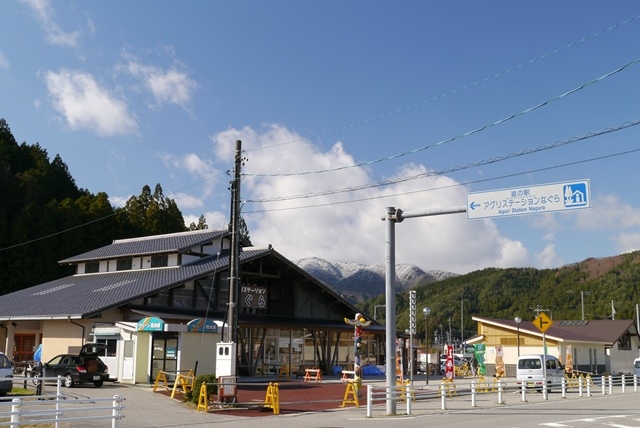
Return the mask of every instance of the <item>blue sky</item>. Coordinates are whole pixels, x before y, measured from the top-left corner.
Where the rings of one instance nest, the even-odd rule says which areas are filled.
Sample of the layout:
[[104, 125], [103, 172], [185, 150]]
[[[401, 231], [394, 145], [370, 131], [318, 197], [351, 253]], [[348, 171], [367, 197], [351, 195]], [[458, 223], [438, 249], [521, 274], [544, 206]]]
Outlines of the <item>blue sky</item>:
[[77, 1], [15, 0], [4, 3], [0, 21], [0, 113], [19, 142], [39, 143], [52, 157], [59, 153], [79, 186], [94, 193], [107, 192], [113, 204], [121, 207], [129, 196], [139, 194], [143, 186], [161, 184], [165, 194], [175, 199], [188, 225], [204, 213], [211, 228], [229, 223], [229, 177], [236, 139], [242, 140], [245, 161], [242, 185], [243, 211], [254, 245], [271, 245], [291, 260], [315, 256], [334, 261], [385, 263], [385, 207], [392, 206], [411, 212], [465, 205], [467, 193], [590, 179], [592, 209], [470, 221], [464, 214], [408, 219], [396, 226], [396, 262], [461, 273], [489, 267], [556, 267], [594, 257], [614, 255], [640, 249], [639, 136], [640, 4], [632, 1], [304, 1]]

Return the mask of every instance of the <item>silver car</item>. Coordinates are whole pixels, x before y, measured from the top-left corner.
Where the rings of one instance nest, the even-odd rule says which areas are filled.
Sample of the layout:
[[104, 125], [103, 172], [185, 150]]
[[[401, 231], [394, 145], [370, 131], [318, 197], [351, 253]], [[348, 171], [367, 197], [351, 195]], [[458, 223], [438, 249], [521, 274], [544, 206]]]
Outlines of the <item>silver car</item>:
[[0, 352], [0, 396], [4, 396], [12, 390], [13, 384], [13, 364], [5, 354]]

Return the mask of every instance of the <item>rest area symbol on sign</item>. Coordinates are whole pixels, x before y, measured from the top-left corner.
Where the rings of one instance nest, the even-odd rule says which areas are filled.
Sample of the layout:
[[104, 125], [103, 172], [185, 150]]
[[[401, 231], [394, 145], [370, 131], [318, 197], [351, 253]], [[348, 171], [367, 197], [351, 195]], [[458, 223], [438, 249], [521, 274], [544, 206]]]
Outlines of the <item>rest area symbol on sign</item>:
[[591, 201], [589, 180], [578, 180], [570, 182], [536, 185], [482, 192], [472, 192], [467, 194], [467, 219], [474, 219], [520, 215], [569, 210], [591, 208]]

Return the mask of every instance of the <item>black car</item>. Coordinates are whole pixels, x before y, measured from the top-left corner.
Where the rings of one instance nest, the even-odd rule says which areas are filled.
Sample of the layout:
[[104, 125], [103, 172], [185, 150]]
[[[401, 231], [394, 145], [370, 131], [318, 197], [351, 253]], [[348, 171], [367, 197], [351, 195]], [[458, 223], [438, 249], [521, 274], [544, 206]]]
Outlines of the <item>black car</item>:
[[96, 350], [106, 346], [103, 344], [90, 343], [83, 346], [79, 355], [67, 354], [62, 354], [53, 358], [43, 365], [39, 365], [33, 368], [32, 375], [34, 378], [33, 383], [37, 385], [39, 380], [35, 378], [44, 377], [52, 377], [63, 376], [64, 387], [72, 387], [77, 384], [86, 383], [92, 383], [97, 387], [102, 386], [104, 381], [109, 380], [108, 368], [104, 363], [97, 355]]

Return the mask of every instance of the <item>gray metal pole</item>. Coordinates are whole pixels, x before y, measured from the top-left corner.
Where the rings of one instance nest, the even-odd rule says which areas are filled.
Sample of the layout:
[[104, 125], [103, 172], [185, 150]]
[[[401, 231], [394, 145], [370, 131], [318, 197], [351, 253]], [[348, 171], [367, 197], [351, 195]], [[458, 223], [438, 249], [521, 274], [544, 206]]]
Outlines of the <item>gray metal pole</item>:
[[[459, 213], [463, 213], [467, 211], [466, 205], [460, 207], [435, 209], [406, 213], [401, 210], [394, 207], [386, 207], [386, 216], [382, 219], [387, 222], [386, 235], [386, 274], [385, 281], [386, 339], [386, 386], [387, 390], [386, 399], [387, 415], [396, 415], [396, 385], [395, 362], [396, 322], [395, 317], [396, 313], [395, 296], [396, 287], [395, 282], [395, 222], [401, 222], [406, 218], [441, 215]], [[449, 339], [451, 339], [451, 331], [449, 331]]]
[[386, 387], [387, 391], [386, 396], [386, 411], [388, 415], [396, 415], [396, 380], [395, 365], [396, 353], [395, 349], [396, 335], [396, 321], [395, 316], [396, 312], [395, 297], [395, 233], [396, 211], [394, 207], [387, 207], [387, 213], [386, 220], [387, 224], [386, 233], [386, 253], [385, 302], [386, 336]]

